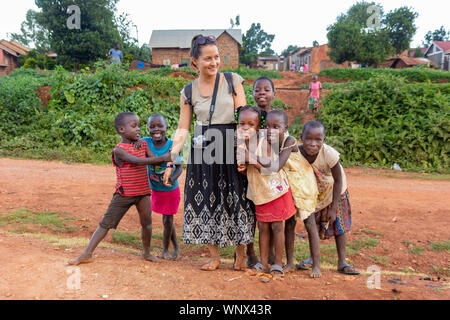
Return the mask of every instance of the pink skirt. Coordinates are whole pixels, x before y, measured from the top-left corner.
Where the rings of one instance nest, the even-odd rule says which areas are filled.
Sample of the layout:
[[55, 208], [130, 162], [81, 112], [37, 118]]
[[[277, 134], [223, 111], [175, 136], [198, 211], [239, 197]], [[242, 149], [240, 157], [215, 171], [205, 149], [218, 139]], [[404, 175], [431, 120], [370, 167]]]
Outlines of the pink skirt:
[[256, 219], [261, 222], [269, 222], [284, 221], [290, 218], [295, 214], [297, 210], [294, 204], [293, 197], [290, 188], [287, 193], [280, 197], [268, 203], [261, 205], [255, 205]]
[[152, 189], [151, 200], [152, 211], [159, 214], [166, 215], [175, 215], [178, 210], [181, 198], [180, 195], [180, 191], [179, 187], [173, 191], [165, 192], [153, 190]]

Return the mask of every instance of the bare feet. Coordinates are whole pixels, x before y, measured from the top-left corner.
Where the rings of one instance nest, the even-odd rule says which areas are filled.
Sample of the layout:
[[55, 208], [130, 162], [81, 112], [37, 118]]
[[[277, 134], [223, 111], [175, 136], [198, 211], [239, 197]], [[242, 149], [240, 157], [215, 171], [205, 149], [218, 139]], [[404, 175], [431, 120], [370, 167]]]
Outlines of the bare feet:
[[164, 250], [162, 254], [162, 258], [166, 260], [171, 260], [172, 258], [172, 257], [169, 252], [168, 250]]
[[213, 259], [205, 265], [201, 267], [201, 270], [204, 271], [213, 271], [219, 268], [220, 262], [221, 261], [217, 259]]
[[288, 273], [296, 271], [295, 270], [295, 264], [293, 263], [288, 263], [290, 264], [286, 264], [283, 268], [284, 273]]
[[314, 266], [313, 265], [312, 271], [310, 275], [311, 278], [320, 278], [322, 274], [321, 275], [320, 267]]
[[142, 256], [145, 260], [153, 262], [159, 262], [160, 260], [160, 259], [148, 252], [144, 253], [143, 252]]
[[177, 248], [175, 248], [171, 257], [171, 258], [175, 260], [179, 258], [179, 249]]
[[82, 254], [77, 258], [73, 260], [69, 261], [68, 260], [68, 265], [74, 265], [76, 266], [82, 264], [90, 263], [94, 260], [91, 255]]
[[235, 252], [235, 259], [234, 263], [233, 268], [235, 271], [244, 271], [247, 269], [247, 265], [245, 260], [245, 256], [237, 254], [237, 252]]

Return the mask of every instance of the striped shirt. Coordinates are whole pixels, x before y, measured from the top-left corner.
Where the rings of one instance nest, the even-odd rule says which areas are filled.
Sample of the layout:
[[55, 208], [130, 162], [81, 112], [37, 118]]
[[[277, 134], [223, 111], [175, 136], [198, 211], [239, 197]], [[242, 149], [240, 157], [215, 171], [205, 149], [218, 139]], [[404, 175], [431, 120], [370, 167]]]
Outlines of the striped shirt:
[[[114, 160], [114, 151], [112, 154], [112, 162], [116, 169], [117, 181], [115, 186], [116, 192], [125, 197], [147, 195], [151, 194], [147, 173], [147, 165], [137, 165], [123, 160], [122, 166], [119, 167]], [[140, 158], [146, 158], [147, 143], [145, 141], [141, 141], [141, 147], [136, 150], [133, 144], [120, 143], [115, 147], [120, 147], [133, 156]]]

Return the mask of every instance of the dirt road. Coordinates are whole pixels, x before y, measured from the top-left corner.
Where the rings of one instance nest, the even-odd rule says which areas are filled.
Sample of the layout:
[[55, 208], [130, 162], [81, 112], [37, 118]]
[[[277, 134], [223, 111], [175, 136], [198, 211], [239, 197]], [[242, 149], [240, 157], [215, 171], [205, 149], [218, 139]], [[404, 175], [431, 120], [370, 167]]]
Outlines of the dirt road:
[[[333, 266], [324, 266], [323, 278], [310, 280], [308, 271], [298, 271], [286, 275], [284, 279], [263, 283], [260, 278], [231, 270], [232, 260], [225, 260], [220, 269], [214, 272], [203, 272], [198, 269], [207, 259], [205, 248], [191, 250], [185, 245], [180, 260], [155, 263], [144, 262], [138, 255], [114, 248], [97, 248], [95, 263], [80, 266], [81, 280], [79, 290], [70, 285], [76, 270], [68, 269], [65, 263], [82, 252], [83, 247], [71, 240], [81, 238], [86, 241], [91, 235], [105, 211], [112, 195], [115, 176], [113, 166], [79, 165], [38, 161], [0, 159], [0, 220], [21, 208], [28, 208], [30, 212], [54, 211], [64, 212], [74, 230], [67, 232], [53, 232], [44, 227], [28, 235], [8, 232], [14, 225], [0, 223], [0, 299], [321, 299], [449, 299], [448, 282], [445, 278], [450, 264], [449, 250], [437, 251], [430, 249], [431, 242], [442, 243], [449, 240], [450, 223], [449, 218], [450, 181], [415, 179], [400, 176], [393, 178], [384, 176], [382, 171], [368, 170], [357, 168], [346, 169], [353, 213], [353, 230], [348, 237], [349, 242], [370, 237], [378, 241], [375, 247], [362, 248], [349, 258], [364, 274], [357, 277], [345, 276], [336, 272]], [[119, 229], [126, 232], [139, 232], [140, 227], [136, 210], [132, 209], [121, 222]], [[368, 289], [366, 269], [377, 264], [381, 271], [381, 289]], [[162, 231], [161, 217], [153, 213], [154, 233]], [[180, 236], [182, 223], [182, 204], [174, 222]], [[153, 240], [154, 253], [161, 254], [161, 241]], [[69, 245], [61, 246], [44, 234], [62, 240], [68, 240]], [[393, 278], [400, 278], [405, 285], [390, 283]], [[297, 232], [306, 233], [299, 222]], [[436, 281], [422, 280], [427, 274]], [[113, 243], [110, 233], [105, 243]], [[330, 239], [323, 244], [334, 243]], [[184, 184], [184, 175], [179, 184]]]

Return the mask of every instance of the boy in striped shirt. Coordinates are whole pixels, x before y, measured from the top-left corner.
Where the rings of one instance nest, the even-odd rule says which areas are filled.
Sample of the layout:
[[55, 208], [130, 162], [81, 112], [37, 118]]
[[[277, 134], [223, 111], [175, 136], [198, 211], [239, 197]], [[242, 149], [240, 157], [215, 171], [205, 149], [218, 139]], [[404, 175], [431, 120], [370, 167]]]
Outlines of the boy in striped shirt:
[[90, 240], [89, 244], [83, 253], [77, 258], [68, 262], [71, 265], [78, 265], [84, 263], [88, 263], [93, 261], [92, 255], [95, 249], [98, 245], [105, 237], [110, 229], [116, 229], [119, 223], [122, 218], [132, 205], [136, 206], [139, 216], [142, 228], [142, 238], [143, 248], [142, 255], [145, 260], [156, 262], [160, 260], [150, 253], [152, 230], [150, 191], [147, 173], [147, 165], [154, 164], [159, 164], [171, 160], [170, 152], [156, 158], [146, 143], [142, 140], [140, 147], [135, 150], [134, 145], [140, 138], [139, 118], [133, 113], [125, 112], [116, 116], [114, 124], [116, 130], [123, 139], [114, 149], [112, 155], [112, 162], [116, 169], [117, 182], [115, 186], [115, 193], [106, 213]]

